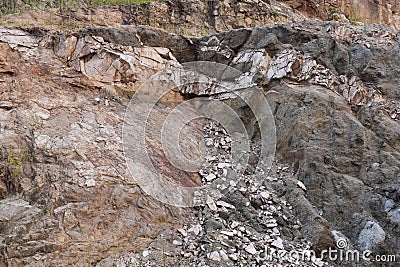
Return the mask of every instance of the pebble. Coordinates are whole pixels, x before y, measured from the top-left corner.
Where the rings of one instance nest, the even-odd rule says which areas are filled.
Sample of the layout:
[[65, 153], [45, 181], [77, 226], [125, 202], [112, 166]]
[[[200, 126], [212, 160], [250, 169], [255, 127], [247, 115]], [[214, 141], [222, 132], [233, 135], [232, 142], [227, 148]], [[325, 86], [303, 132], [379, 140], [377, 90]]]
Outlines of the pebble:
[[215, 203], [212, 199], [209, 199], [207, 203], [207, 204], [210, 209], [210, 210], [214, 211], [218, 211], [216, 210], [218, 209]]
[[235, 206], [232, 205], [226, 202], [222, 201], [217, 201], [216, 204], [218, 206], [224, 207], [226, 208], [235, 209]]
[[269, 228], [274, 228], [275, 227], [279, 225], [276, 223], [268, 223], [265, 225]]
[[91, 178], [92, 179], [88, 179], [85, 181], [85, 185], [88, 187], [94, 187], [96, 184], [95, 180]]
[[372, 163], [371, 167], [373, 170], [377, 170], [379, 168], [380, 164], [378, 163]]
[[219, 253], [223, 261], [228, 261], [229, 259], [229, 258], [225, 251], [223, 250], [222, 249]]
[[307, 190], [303, 182], [299, 181], [297, 181], [297, 186], [298, 186], [305, 191]]
[[188, 232], [192, 232], [196, 235], [199, 235], [200, 231], [201, 233], [202, 228], [200, 224], [199, 224], [192, 226], [188, 231]]
[[281, 239], [279, 236], [276, 240], [271, 243], [271, 245], [279, 249], [283, 250], [284, 248], [282, 239]]
[[240, 223], [236, 221], [233, 221], [231, 224], [231, 228], [233, 229], [240, 225]]
[[205, 159], [208, 161], [212, 161], [216, 160], [216, 157], [214, 156], [207, 156], [209, 155], [205, 156]]
[[315, 265], [319, 267], [323, 267], [325, 265], [324, 262], [319, 259], [315, 257], [312, 257], [311, 260]]
[[232, 237], [234, 236], [234, 233], [230, 231], [221, 231], [220, 233], [227, 236]]
[[173, 240], [173, 245], [180, 246], [182, 245], [182, 242], [177, 240]]
[[231, 259], [234, 261], [237, 261], [238, 260], [238, 256], [235, 254], [230, 254], [229, 257]]
[[216, 177], [216, 175], [212, 173], [208, 175], [205, 177], [206, 180], [210, 182], [211, 181], [213, 181]]
[[176, 230], [183, 236], [186, 237], [187, 236], [187, 232], [184, 230], [186, 229], [180, 228]]
[[221, 258], [218, 252], [216, 251], [214, 251], [208, 254], [208, 258], [214, 261], [218, 261], [218, 263], [221, 259]]
[[245, 247], [245, 251], [253, 255], [254, 255], [258, 252], [257, 251], [252, 243], [249, 244], [249, 245]]
[[207, 139], [206, 142], [205, 141], [207, 147], [212, 146], [214, 143], [212, 139]]
[[217, 167], [221, 169], [230, 167], [231, 165], [228, 163], [218, 163]]
[[270, 193], [268, 192], [264, 192], [266, 191], [262, 192], [261, 191], [260, 196], [266, 200], [270, 199]]

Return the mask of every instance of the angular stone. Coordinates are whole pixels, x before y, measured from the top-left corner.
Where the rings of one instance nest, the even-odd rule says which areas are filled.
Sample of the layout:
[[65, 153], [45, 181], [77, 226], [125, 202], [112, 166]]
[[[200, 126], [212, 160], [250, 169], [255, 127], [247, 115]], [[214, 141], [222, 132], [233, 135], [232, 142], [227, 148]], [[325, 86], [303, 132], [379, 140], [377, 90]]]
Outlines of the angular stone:
[[379, 224], [375, 222], [371, 221], [367, 221], [364, 227], [360, 233], [358, 239], [358, 245], [359, 249], [364, 250], [370, 250], [374, 249], [377, 245], [381, 243], [385, 240], [386, 234], [385, 232]]
[[283, 244], [283, 240], [279, 237], [271, 243], [271, 245], [279, 249], [283, 250], [284, 248]]
[[249, 245], [245, 247], [245, 251], [248, 252], [248, 253], [253, 255], [257, 254], [257, 251], [254, 246], [253, 243], [250, 243]]

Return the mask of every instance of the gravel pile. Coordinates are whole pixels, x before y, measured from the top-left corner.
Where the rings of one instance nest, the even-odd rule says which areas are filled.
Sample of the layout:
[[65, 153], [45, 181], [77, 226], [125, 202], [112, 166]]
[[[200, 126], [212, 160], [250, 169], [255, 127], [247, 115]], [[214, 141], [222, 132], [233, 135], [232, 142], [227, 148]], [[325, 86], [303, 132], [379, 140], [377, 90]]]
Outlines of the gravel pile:
[[[118, 267], [133, 266], [329, 266], [308, 252], [311, 244], [301, 238], [300, 230], [301, 225], [292, 212], [292, 208], [281, 195], [280, 189], [285, 180], [293, 177], [292, 169], [275, 161], [269, 173], [265, 174], [256, 167], [248, 167], [238, 182], [229, 181], [228, 169], [235, 171], [236, 167], [232, 161], [231, 149], [232, 139], [218, 123], [211, 121], [204, 127], [204, 135], [207, 154], [200, 172], [204, 186], [218, 179], [223, 180], [219, 185], [226, 185], [227, 189], [225, 196], [220, 199], [210, 202], [205, 206], [195, 207], [197, 215], [191, 218], [186, 218], [183, 226], [175, 231], [164, 232], [145, 250], [135, 254], [131, 253], [119, 257], [113, 264]], [[251, 143], [251, 150], [254, 155], [261, 149], [257, 143]], [[296, 184], [303, 190], [307, 190], [300, 181]]]

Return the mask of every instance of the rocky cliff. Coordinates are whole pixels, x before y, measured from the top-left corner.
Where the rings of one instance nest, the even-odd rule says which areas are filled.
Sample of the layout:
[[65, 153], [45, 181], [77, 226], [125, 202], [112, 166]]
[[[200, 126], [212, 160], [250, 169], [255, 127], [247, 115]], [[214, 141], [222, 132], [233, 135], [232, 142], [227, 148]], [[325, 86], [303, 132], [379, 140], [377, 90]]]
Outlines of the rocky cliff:
[[328, 19], [342, 19], [354, 23], [360, 22], [368, 24], [375, 23], [383, 23], [391, 25], [398, 29], [400, 28], [400, 5], [399, 1], [391, 0], [349, 0], [345, 1], [339, 0], [327, 0], [322, 1], [318, 0], [304, 1], [281, 0], [296, 10], [301, 11], [302, 13], [312, 17], [321, 18], [325, 20]]
[[[222, 32], [202, 37], [187, 37], [149, 26], [118, 25], [128, 21], [134, 25], [142, 12], [136, 6], [107, 7], [124, 16], [110, 16], [117, 21], [114, 27], [91, 26], [76, 30], [4, 27], [0, 29], [0, 136], [2, 143], [0, 150], [0, 215], [1, 265], [8, 266], [162, 266], [232, 266], [290, 264], [290, 259], [265, 260], [264, 249], [270, 247], [284, 251], [312, 249], [318, 253], [330, 247], [337, 248], [338, 240], [346, 242], [346, 248], [372, 251], [373, 255], [395, 255], [400, 261], [400, 169], [400, 67], [400, 33], [393, 28], [383, 25], [354, 26], [337, 22], [308, 21], [280, 23], [252, 28], [243, 28], [269, 22], [250, 15], [241, 6], [249, 3], [241, 2], [228, 8], [244, 13], [243, 18], [220, 17], [218, 11], [212, 16], [191, 18], [193, 5], [183, 5], [181, 14], [171, 19], [178, 24], [186, 13], [185, 30], [194, 30], [197, 36], [205, 29]], [[148, 125], [155, 131], [173, 108], [192, 99], [218, 99], [235, 111], [251, 134], [252, 151], [242, 182], [229, 184], [233, 188], [221, 198], [200, 207], [180, 208], [165, 204], [146, 194], [127, 167], [122, 134], [130, 99], [151, 76], [164, 69], [202, 61], [220, 63], [237, 70], [252, 85], [236, 90], [247, 93], [256, 88], [262, 92], [269, 105], [276, 131], [276, 154], [268, 173], [256, 172], [262, 144], [262, 135], [252, 113], [231, 91], [213, 87], [186, 87], [171, 91], [160, 103]], [[199, 172], [184, 171], [171, 164], [159, 145], [160, 136], [152, 131], [146, 140], [148, 152], [157, 168], [177, 185], [192, 187], [224, 176], [232, 144], [229, 135], [216, 122], [199, 120], [191, 124], [189, 129], [181, 132], [182, 149], [196, 156], [199, 142], [209, 148], [203, 167]], [[252, 5], [259, 3], [259, 11], [300, 21], [305, 17], [295, 10], [292, 16], [278, 12], [279, 6], [265, 1], [247, 1]], [[312, 260], [297, 262], [303, 266], [353, 266], [353, 262]], [[172, 2], [149, 4], [160, 14], [169, 13]], [[149, 16], [151, 25], [163, 27], [159, 16]], [[229, 7], [215, 3], [217, 11]], [[363, 266], [376, 266], [370, 262], [361, 262]], [[198, 2], [199, 6], [204, 9], [207, 2]]]
[[346, 1], [334, 0], [314, 0], [308, 1], [302, 0], [298, 1], [286, 0], [224, 0], [203, 1], [193, 0], [175, 0], [151, 2], [140, 5], [118, 5], [93, 8], [87, 8], [83, 1], [75, 0], [70, 2], [77, 8], [71, 9], [57, 9], [37, 10], [3, 16], [0, 22], [4, 25], [31, 26], [39, 26], [47, 28], [77, 29], [89, 25], [107, 26], [128, 25], [147, 25], [163, 29], [172, 32], [192, 36], [200, 36], [236, 28], [261, 26], [265, 24], [272, 24], [277, 22], [300, 21], [307, 19], [334, 20], [354, 24], [365, 24], [382, 23], [390, 25], [397, 29], [400, 29], [400, 3], [395, 0], [350, 0]]

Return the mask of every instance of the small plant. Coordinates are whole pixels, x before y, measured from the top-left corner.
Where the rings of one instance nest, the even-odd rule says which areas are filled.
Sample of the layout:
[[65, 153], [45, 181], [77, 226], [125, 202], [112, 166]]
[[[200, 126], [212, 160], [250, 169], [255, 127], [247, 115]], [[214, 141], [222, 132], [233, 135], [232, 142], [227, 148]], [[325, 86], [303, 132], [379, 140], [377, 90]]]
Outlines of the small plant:
[[166, 267], [166, 262], [167, 256], [165, 250], [165, 245], [163, 245], [162, 250], [163, 263], [163, 267]]
[[142, 266], [142, 261], [143, 259], [140, 253], [138, 256], [137, 262], [138, 260], [138, 266]]
[[6, 1], [1, 1], [0, 6], [0, 8], [1, 12], [6, 14], [15, 13], [17, 8], [17, 1], [15, 0], [4, 0]]
[[75, 18], [69, 18], [64, 21], [62, 21], [62, 25], [61, 26], [66, 29], [69, 30], [77, 30], [83, 27], [83, 26], [78, 23]]
[[351, 8], [349, 18], [350, 23], [354, 25], [357, 25], [358, 20], [357, 15], [357, 14], [354, 8]]
[[17, 154], [11, 151], [8, 151], [7, 160], [7, 167], [13, 177], [17, 177], [21, 175], [23, 172], [23, 163], [26, 158], [28, 154], [28, 150], [24, 149], [19, 153], [17, 153]]
[[336, 20], [335, 15], [339, 14], [342, 12], [339, 9], [330, 7], [325, 10], [325, 12], [327, 16], [328, 20]]
[[87, 267], [92, 267], [93, 265], [92, 251], [90, 250], [87, 256], [86, 257]]

